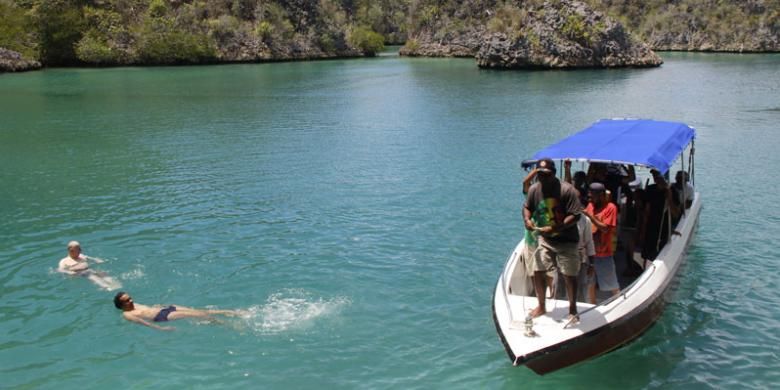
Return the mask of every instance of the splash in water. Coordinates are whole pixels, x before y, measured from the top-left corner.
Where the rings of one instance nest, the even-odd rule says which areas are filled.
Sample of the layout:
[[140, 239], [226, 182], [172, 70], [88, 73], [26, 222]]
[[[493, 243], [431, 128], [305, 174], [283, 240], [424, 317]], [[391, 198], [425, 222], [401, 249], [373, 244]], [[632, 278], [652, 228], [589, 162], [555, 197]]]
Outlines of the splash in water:
[[142, 268], [140, 267], [135, 269], [121, 274], [120, 277], [123, 280], [132, 280], [144, 278], [145, 274]]
[[338, 297], [330, 299], [316, 298], [301, 289], [292, 289], [270, 295], [265, 304], [249, 307], [244, 317], [254, 331], [265, 334], [278, 334], [293, 329], [301, 329], [312, 325], [319, 319], [336, 315], [344, 307], [350, 303], [349, 299], [344, 297]]

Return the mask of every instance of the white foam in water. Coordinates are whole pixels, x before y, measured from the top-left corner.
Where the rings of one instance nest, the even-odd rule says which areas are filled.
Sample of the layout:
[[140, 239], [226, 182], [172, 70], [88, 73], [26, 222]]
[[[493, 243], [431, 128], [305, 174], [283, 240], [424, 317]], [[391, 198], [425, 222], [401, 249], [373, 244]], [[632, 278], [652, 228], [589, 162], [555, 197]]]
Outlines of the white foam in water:
[[349, 299], [341, 297], [326, 300], [322, 298], [314, 298], [302, 290], [286, 290], [286, 291], [270, 295], [264, 305], [250, 307], [246, 317], [255, 331], [266, 334], [277, 334], [292, 329], [298, 329], [310, 326], [318, 319], [333, 315], [339, 312], [342, 308], [350, 303]]
[[123, 280], [131, 280], [140, 279], [144, 277], [145, 275], [144, 270], [140, 268], [136, 268], [136, 269], [121, 274], [120, 277]]

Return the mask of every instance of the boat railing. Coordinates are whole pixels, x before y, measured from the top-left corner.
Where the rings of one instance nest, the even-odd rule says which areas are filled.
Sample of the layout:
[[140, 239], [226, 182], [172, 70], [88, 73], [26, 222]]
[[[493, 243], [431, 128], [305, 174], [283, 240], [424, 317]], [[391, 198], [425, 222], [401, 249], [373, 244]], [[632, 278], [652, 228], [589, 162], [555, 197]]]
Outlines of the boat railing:
[[513, 315], [508, 295], [507, 280], [511, 279], [511, 275], [507, 275], [515, 262], [511, 261], [513, 257], [517, 255], [517, 251], [513, 250], [505, 262], [505, 267], [501, 275], [501, 291], [506, 305], [510, 323], [513, 321]]
[[634, 292], [647, 282], [657, 269], [657, 265], [651, 262], [651, 265], [635, 280], [625, 288], [621, 290], [619, 294], [608, 299], [601, 303], [601, 305], [606, 305], [619, 298], [628, 299], [629, 295]]
[[[630, 284], [620, 291], [620, 294], [613, 296], [586, 310], [582, 314], [591, 310], [608, 305], [620, 298], [627, 299], [634, 293], [638, 291], [646, 283], [659, 267], [655, 261], [648, 264], [650, 264], [640, 276]], [[673, 241], [684, 238], [690, 240], [691, 236], [690, 231], [693, 229], [687, 224], [695, 224], [698, 212], [694, 212], [700, 201], [698, 193], [694, 193], [694, 204], [691, 208], [686, 210], [675, 228], [680, 230], [684, 234], [672, 234], [667, 245], [671, 245]], [[683, 242], [682, 245], [685, 246], [688, 242]]]
[[[657, 265], [653, 264], [645, 270], [635, 281], [625, 288], [617, 295], [612, 296], [609, 298], [585, 310], [578, 314], [581, 316], [589, 312], [599, 308], [605, 307], [617, 300], [624, 301], [628, 299], [630, 294], [637, 290], [632, 291], [632, 289], [641, 287], [644, 283], [648, 281], [657, 268]], [[616, 308], [619, 303], [614, 307], [609, 310]]]
[[644, 271], [637, 279], [622, 290], [620, 295], [627, 298], [626, 294], [632, 290], [632, 289], [641, 287], [645, 283], [647, 282], [652, 275], [657, 269], [657, 265], [651, 262], [651, 266]]

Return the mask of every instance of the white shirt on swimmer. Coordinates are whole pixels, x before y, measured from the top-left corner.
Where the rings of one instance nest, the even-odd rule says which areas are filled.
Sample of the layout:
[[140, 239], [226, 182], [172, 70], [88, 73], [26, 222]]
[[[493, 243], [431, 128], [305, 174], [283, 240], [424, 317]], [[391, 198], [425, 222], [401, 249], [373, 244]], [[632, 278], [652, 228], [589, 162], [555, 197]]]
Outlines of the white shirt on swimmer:
[[79, 255], [77, 259], [74, 259], [68, 256], [60, 260], [59, 264], [58, 271], [59, 272], [70, 274], [77, 274], [82, 273], [89, 270], [89, 265], [87, 261], [87, 257], [83, 255]]

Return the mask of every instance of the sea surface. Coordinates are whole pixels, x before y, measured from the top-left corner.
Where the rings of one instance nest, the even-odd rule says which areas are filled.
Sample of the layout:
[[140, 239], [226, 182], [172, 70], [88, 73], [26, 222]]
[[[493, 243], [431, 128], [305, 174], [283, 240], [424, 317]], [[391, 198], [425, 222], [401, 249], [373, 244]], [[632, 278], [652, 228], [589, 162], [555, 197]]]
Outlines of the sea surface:
[[[780, 55], [660, 53], [666, 62], [661, 68], [565, 71], [491, 71], [478, 69], [472, 59], [403, 58], [392, 52], [370, 59], [188, 67], [61, 69], [0, 76], [0, 388], [69, 389], [98, 388], [436, 389], [597, 388], [642, 389], [773, 388], [780, 382], [779, 213], [776, 176], [780, 161]], [[604, 117], [648, 118], [686, 122], [697, 129], [695, 185], [705, 204], [677, 289], [660, 321], [639, 339], [615, 352], [542, 377], [523, 367], [512, 367], [493, 326], [490, 297], [508, 254], [522, 237], [520, 162], [539, 149]], [[54, 271], [70, 240], [80, 240], [85, 254], [107, 260], [93, 267], [114, 276], [138, 303], [244, 309], [245, 315], [216, 322], [174, 320], [172, 333], [125, 322], [111, 301], [116, 291], [103, 291], [85, 278], [64, 276]]]

